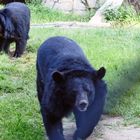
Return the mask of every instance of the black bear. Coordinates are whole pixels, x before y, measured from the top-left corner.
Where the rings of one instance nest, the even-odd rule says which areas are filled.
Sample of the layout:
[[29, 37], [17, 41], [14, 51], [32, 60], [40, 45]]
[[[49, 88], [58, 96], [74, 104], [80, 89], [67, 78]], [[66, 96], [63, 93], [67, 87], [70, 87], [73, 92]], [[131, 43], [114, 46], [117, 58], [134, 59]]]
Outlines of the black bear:
[[62, 121], [63, 117], [68, 116], [70, 112], [74, 112], [76, 123], [77, 128], [73, 136], [73, 140], [82, 140], [88, 137], [92, 132], [94, 128], [97, 124], [101, 116], [105, 102], [106, 92], [107, 94], [107, 88], [105, 83], [102, 79], [104, 76], [106, 71], [104, 67], [102, 67], [98, 70], [95, 70], [90, 64], [86, 58], [81, 48], [72, 40], [66, 37], [56, 36], [57, 37], [52, 37], [45, 41], [38, 50], [36, 68], [37, 66], [37, 85], [38, 99], [40, 104], [42, 117], [47, 134], [50, 140], [64, 140]]
[[1, 9], [0, 12], [0, 51], [2, 51], [2, 49], [5, 53], [9, 53], [9, 47], [12, 42], [15, 42], [16, 44], [16, 46], [15, 51], [13, 56], [16, 57], [20, 57], [23, 53], [24, 52], [28, 37], [28, 35], [30, 27], [30, 11], [28, 7], [24, 4], [19, 2], [14, 2], [6, 5], [5, 8]]

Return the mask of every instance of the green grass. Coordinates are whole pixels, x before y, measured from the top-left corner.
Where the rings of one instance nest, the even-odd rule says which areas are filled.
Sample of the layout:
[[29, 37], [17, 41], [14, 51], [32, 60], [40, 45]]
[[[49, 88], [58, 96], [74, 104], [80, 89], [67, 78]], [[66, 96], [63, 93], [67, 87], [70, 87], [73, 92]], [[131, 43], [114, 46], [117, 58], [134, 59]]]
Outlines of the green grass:
[[[61, 11], [46, 7], [40, 4], [28, 4], [29, 7], [31, 11], [31, 23], [44, 23], [58, 21], [77, 21], [88, 22], [93, 15], [95, 14], [95, 10], [88, 11], [83, 15], [79, 15], [75, 14], [72, 12], [68, 14], [67, 12], [67, 14]], [[113, 22], [115, 25], [119, 25], [121, 24], [126, 25], [131, 23], [135, 23], [134, 24], [140, 21], [140, 16], [138, 16], [132, 7], [128, 6], [124, 7], [125, 6], [121, 6], [118, 11], [107, 11], [105, 15], [106, 15], [106, 19], [110, 21], [115, 21]]]
[[[51, 22], [58, 21], [75, 21], [88, 22], [93, 15], [94, 15], [95, 11], [95, 10], [88, 11], [83, 15], [79, 15], [72, 13], [74, 12], [69, 13], [65, 13], [61, 11], [46, 7], [38, 2], [36, 1], [31, 2], [33, 3], [29, 3], [26, 5], [30, 8], [31, 12], [31, 24], [35, 24]], [[130, 6], [124, 7], [122, 6], [119, 10], [118, 12], [114, 11], [107, 11], [106, 14], [106, 19], [110, 21], [113, 21], [113, 25], [126, 25], [131, 24], [129, 23], [135, 24], [140, 21], [140, 16], [137, 16], [133, 8], [128, 7]], [[0, 9], [2, 9], [3, 5], [0, 5]]]
[[107, 28], [97, 29], [66, 29], [54, 28], [38, 29], [32, 28], [30, 32], [30, 39], [28, 42], [27, 49], [28, 53], [24, 54], [22, 58], [16, 59], [9, 59], [9, 57], [3, 54], [0, 55], [0, 140], [44, 140], [44, 129], [42, 125], [42, 121], [41, 116], [39, 110], [39, 106], [36, 95], [36, 86], [35, 82], [36, 76], [35, 66], [36, 54], [37, 49], [42, 43], [45, 39], [51, 36], [58, 35], [68, 36], [73, 39], [80, 44], [91, 64], [97, 69], [102, 66], [103, 66], [107, 69], [107, 73], [105, 79], [108, 85], [108, 93], [105, 111], [107, 113], [110, 115], [119, 115], [123, 116], [126, 120], [126, 122], [140, 124], [140, 81], [140, 48], [139, 44], [140, 40], [140, 28], [111, 29]]
[[44, 23], [58, 21], [87, 21], [89, 20], [89, 16], [90, 14], [88, 13], [83, 16], [77, 15], [73, 13], [65, 13], [58, 10], [56, 10], [49, 8], [45, 7], [40, 4], [34, 5], [30, 4], [28, 5], [31, 11], [31, 23]]
[[41, 118], [39, 114], [39, 108], [36, 100], [35, 81], [35, 69], [34, 65], [35, 61], [35, 55], [32, 55], [28, 54], [28, 55], [23, 57], [23, 58], [15, 60], [10, 60], [7, 56], [3, 55], [0, 56], [1, 57], [0, 62], [1, 67], [0, 68], [0, 109], [0, 139], [3, 140], [26, 140], [41, 139], [42, 135], [41, 120]]

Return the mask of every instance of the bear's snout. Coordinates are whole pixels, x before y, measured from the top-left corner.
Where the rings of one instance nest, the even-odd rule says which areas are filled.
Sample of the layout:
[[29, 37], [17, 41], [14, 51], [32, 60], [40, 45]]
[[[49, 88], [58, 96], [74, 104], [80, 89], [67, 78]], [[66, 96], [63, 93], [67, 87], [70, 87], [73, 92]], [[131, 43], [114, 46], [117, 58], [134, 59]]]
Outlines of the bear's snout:
[[82, 100], [79, 102], [78, 109], [81, 111], [86, 111], [89, 103], [88, 102], [87, 100]]
[[89, 103], [88, 99], [87, 94], [86, 92], [81, 92], [77, 95], [76, 100], [76, 106], [79, 111], [86, 111], [88, 107]]

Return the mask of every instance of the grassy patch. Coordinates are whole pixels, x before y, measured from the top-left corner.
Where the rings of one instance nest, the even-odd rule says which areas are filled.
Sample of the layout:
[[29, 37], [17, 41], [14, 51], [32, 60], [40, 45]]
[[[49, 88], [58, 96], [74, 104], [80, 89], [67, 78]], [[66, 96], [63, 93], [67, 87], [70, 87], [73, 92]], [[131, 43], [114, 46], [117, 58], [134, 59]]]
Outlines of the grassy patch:
[[28, 5], [31, 11], [31, 22], [34, 23], [44, 23], [58, 21], [87, 21], [89, 20], [88, 13], [87, 14], [83, 16], [77, 15], [73, 13], [69, 13], [65, 14], [62, 12], [58, 10], [56, 10], [49, 8], [45, 7], [40, 4], [34, 5], [30, 4]]
[[[67, 14], [61, 11], [46, 7], [41, 4], [28, 4], [29, 7], [31, 11], [31, 23], [44, 23], [58, 21], [77, 21], [88, 22], [93, 15], [95, 14], [95, 10], [93, 10], [85, 12], [85, 14], [81, 15], [74, 14], [73, 12]], [[121, 6], [118, 11], [114, 11], [108, 10], [105, 14], [107, 20], [110, 21], [114, 21], [113, 24], [118, 25], [126, 25], [132, 23], [136, 23], [140, 21], [140, 16], [137, 15], [133, 8], [127, 5], [128, 6]]]
[[43, 132], [41, 126], [41, 118], [39, 114], [39, 107], [36, 101], [35, 80], [35, 66], [34, 68], [35, 60], [35, 55], [28, 54], [28, 55], [23, 58], [15, 60], [13, 60], [9, 59], [6, 55], [1, 55], [0, 64], [1, 65], [0, 70], [0, 115], [0, 139], [3, 140], [13, 140], [11, 139], [18, 140], [26, 140], [41, 139]]
[[0, 56], [0, 123], [0, 140], [39, 140], [44, 139], [44, 130], [42, 126], [42, 122], [37, 99], [36, 94], [35, 77], [36, 79], [35, 64], [37, 48], [43, 43], [43, 41], [47, 38], [51, 36], [60, 35], [67, 36], [73, 39], [79, 43], [84, 51], [87, 57], [93, 66], [97, 69], [102, 66], [106, 66], [107, 72], [105, 79], [108, 85], [108, 91], [107, 103], [105, 108], [105, 112], [111, 115], [121, 115], [126, 118], [127, 122], [136, 123], [140, 122], [140, 93], [139, 95], [140, 89], [140, 52], [140, 48], [139, 44], [140, 40], [140, 28], [111, 29], [68, 29], [54, 28], [38, 29], [32, 28], [30, 34], [30, 39], [27, 46], [27, 54], [23, 55], [23, 57], [18, 59], [10, 59], [6, 55], [2, 54]]
[[[74, 13], [71, 10], [71, 13], [65, 13], [61, 11], [53, 9], [54, 8], [49, 8], [40, 3], [40, 0], [39, 1], [34, 0], [36, 1], [30, 1], [30, 3], [27, 3], [27, 6], [30, 8], [31, 12], [31, 23], [34, 24], [38, 23], [43, 23], [61, 21], [75, 21], [88, 22], [93, 15], [95, 14], [95, 10], [93, 9], [91, 9], [91, 11], [84, 12], [86, 13], [82, 15], [78, 15]], [[129, 6], [123, 7], [125, 6], [121, 6], [118, 11], [112, 11], [108, 10], [105, 14], [107, 20], [109, 21], [113, 21], [113, 25], [115, 26], [120, 25], [120, 26], [125, 25], [127, 25], [131, 23], [134, 24], [138, 23], [140, 20], [140, 16], [138, 16], [132, 7], [130, 8]], [[3, 7], [3, 5], [0, 5], [0, 9], [4, 8]]]

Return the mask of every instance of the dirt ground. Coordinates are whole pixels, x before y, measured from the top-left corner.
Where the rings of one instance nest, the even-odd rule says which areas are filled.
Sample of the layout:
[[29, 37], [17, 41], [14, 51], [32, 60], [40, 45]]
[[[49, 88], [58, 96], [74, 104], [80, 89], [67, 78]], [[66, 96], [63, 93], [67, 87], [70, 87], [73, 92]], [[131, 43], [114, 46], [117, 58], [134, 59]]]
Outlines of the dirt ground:
[[[123, 119], [120, 117], [115, 117], [103, 116], [97, 127], [95, 129], [93, 133], [87, 140], [140, 140], [140, 128], [133, 126], [129, 126], [125, 127], [123, 124]], [[75, 125], [73, 121], [65, 119], [64, 122], [64, 132], [66, 140], [72, 140], [72, 133], [73, 133], [75, 129]]]

